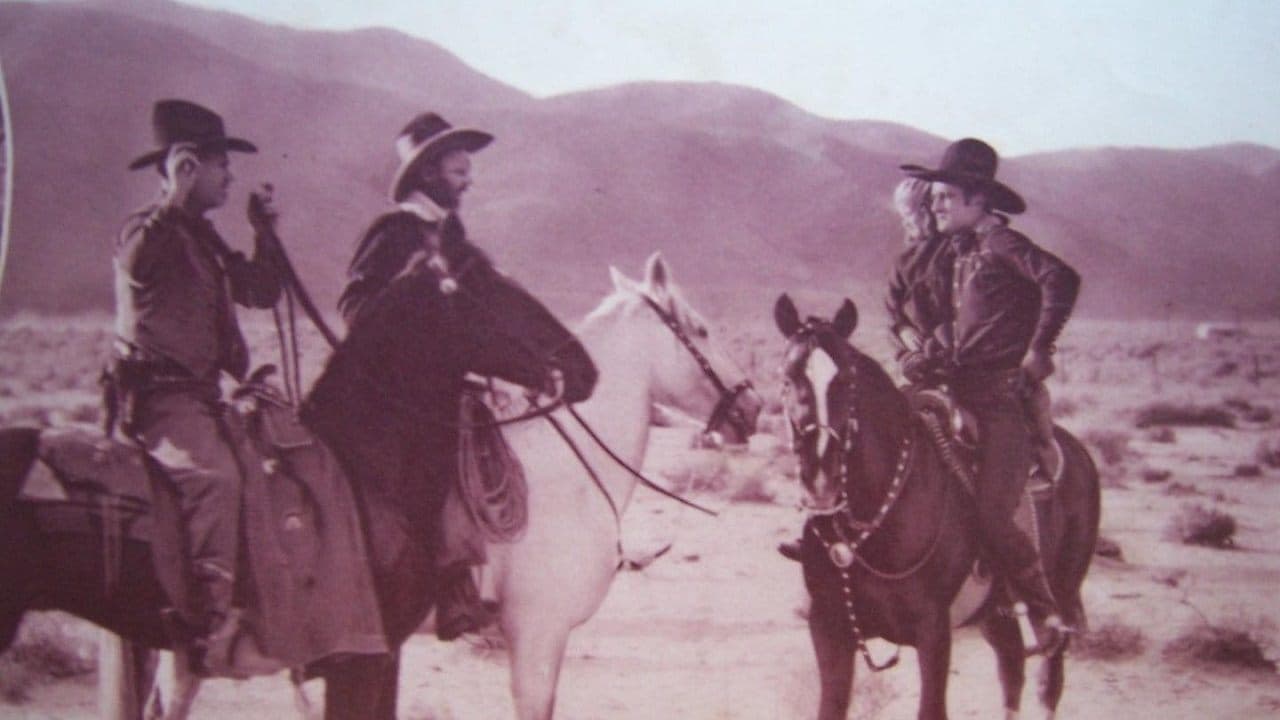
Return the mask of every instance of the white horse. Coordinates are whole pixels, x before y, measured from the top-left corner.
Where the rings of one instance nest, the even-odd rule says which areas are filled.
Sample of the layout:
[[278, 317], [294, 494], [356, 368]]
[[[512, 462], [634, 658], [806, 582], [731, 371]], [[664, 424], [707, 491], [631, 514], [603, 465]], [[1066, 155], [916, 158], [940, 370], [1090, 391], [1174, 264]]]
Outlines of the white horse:
[[[638, 481], [605, 453], [564, 410], [555, 414], [601, 482], [598, 487], [566, 442], [545, 419], [510, 427], [505, 436], [523, 464], [528, 486], [528, 525], [522, 537], [514, 543], [489, 545], [490, 568], [486, 575], [501, 606], [501, 628], [510, 652], [512, 694], [518, 719], [539, 720], [552, 716], [561, 663], [570, 631], [590, 618], [601, 605], [619, 566], [619, 515], [626, 508]], [[745, 384], [744, 374], [711, 339], [706, 322], [685, 302], [660, 255], [648, 259], [643, 282], [637, 283], [611, 267], [614, 290], [585, 320], [577, 333], [599, 369], [599, 381], [591, 398], [576, 409], [609, 448], [632, 467], [640, 467], [648, 442], [652, 404], [663, 403], [698, 417], [708, 417], [726, 402], [733, 403], [752, 428], [761, 406], [760, 397]], [[708, 373], [681, 336], [705, 359]]]
[[[541, 720], [552, 717], [561, 664], [570, 632], [597, 612], [619, 567], [620, 516], [629, 502], [638, 480], [603, 449], [566, 409], [553, 415], [586, 460], [589, 470], [547, 419], [534, 419], [506, 427], [506, 439], [524, 467], [528, 491], [528, 522], [524, 533], [512, 544], [489, 544], [484, 593], [500, 603], [500, 626], [510, 652], [511, 688], [516, 716], [521, 720]], [[610, 268], [614, 289], [582, 323], [578, 334], [600, 373], [592, 398], [574, 409], [612, 453], [633, 468], [640, 468], [648, 444], [652, 404], [662, 403], [697, 417], [735, 415], [749, 433], [763, 404], [739, 367], [712, 341], [706, 321], [685, 301], [660, 254], [654, 253], [646, 263], [644, 281], [637, 282]], [[188, 714], [200, 681], [169, 655], [161, 659], [147, 717], [179, 720]], [[129, 708], [103, 717], [136, 718], [126, 683], [122, 695], [104, 696], [104, 708], [114, 705]], [[315, 713], [299, 687], [294, 701], [304, 717]], [[99, 656], [104, 665], [116, 666], [115, 646], [103, 645], [112, 650]]]

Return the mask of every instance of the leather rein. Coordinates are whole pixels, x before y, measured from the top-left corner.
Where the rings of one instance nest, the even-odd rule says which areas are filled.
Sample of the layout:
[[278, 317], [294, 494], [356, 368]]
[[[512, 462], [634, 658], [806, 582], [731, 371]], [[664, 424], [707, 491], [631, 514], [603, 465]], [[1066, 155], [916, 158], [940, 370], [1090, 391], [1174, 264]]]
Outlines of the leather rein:
[[[806, 507], [810, 519], [829, 518], [833, 538], [825, 537], [817, 522], [805, 523], [826, 551], [828, 558], [840, 574], [845, 608], [857, 651], [862, 655], [869, 669], [879, 672], [894, 667], [900, 659], [897, 650], [886, 662], [878, 663], [872, 659], [854, 609], [853, 586], [850, 568], [855, 563], [872, 575], [882, 580], [899, 581], [912, 577], [926, 565], [939, 547], [949, 503], [943, 505], [941, 519], [935, 525], [936, 531], [928, 549], [919, 559], [904, 570], [891, 572], [875, 568], [859, 551], [862, 545], [880, 529], [900, 498], [908, 476], [914, 468], [917, 455], [916, 427], [909, 426], [902, 440], [890, 485], [883, 500], [870, 521], [855, 519], [850, 508], [847, 490], [855, 439], [859, 431], [859, 422], [850, 408], [841, 432], [830, 426], [813, 423], [800, 430], [789, 418], [793, 431], [807, 432], [814, 431], [828, 433], [840, 451], [838, 486], [840, 490], [839, 501], [829, 508]], [[850, 394], [855, 390], [854, 380], [848, 380]], [[814, 338], [812, 334], [808, 341], [811, 351]], [[849, 377], [846, 373], [840, 372], [837, 377]], [[950, 493], [944, 493], [944, 498], [949, 499]]]
[[[730, 388], [718, 375], [704, 354], [693, 342], [675, 316], [647, 295], [641, 293], [642, 298], [691, 355], [705, 376], [716, 389], [720, 396], [707, 421], [704, 432], [709, 432], [721, 422], [729, 422], [745, 429], [746, 421], [737, 405], [738, 398], [753, 387], [749, 379], [744, 379]], [[566, 405], [568, 412], [587, 434], [606, 455], [645, 487], [679, 503], [714, 517], [719, 517], [717, 512], [687, 499], [657, 484], [616, 454], [600, 437], [572, 405]], [[575, 454], [606, 499], [616, 519], [620, 522], [620, 511], [595, 471], [583, 454], [557, 420], [548, 414], [548, 419]]]
[[[616, 454], [600, 437], [572, 405], [564, 402], [560, 391], [545, 405], [537, 403], [536, 397], [531, 397], [529, 410], [514, 416], [478, 424], [464, 424], [442, 420], [425, 414], [403, 401], [383, 386], [383, 393], [414, 416], [432, 423], [460, 430], [499, 427], [541, 417], [549, 421], [574, 452], [607, 502], [619, 526], [621, 514], [617, 504], [583, 454], [552, 414], [563, 405], [592, 440], [616, 463], [646, 487], [668, 498], [714, 517], [718, 516], [717, 512], [689, 500], [657, 484]], [[739, 396], [753, 386], [746, 378], [731, 389], [726, 386], [704, 355], [693, 343], [674, 316], [646, 295], [641, 296], [692, 355], [702, 371], [721, 395], [707, 422], [707, 432], [724, 420], [745, 427], [745, 419], [736, 405]], [[276, 254], [276, 264], [281, 271], [290, 299], [294, 298], [331, 347], [336, 349], [340, 341], [325, 321], [298, 275], [271, 223], [265, 221], [260, 229]], [[459, 281], [471, 267], [469, 263], [455, 274], [437, 248], [425, 264], [439, 281], [442, 294], [449, 295], [466, 289]], [[379, 386], [377, 379], [370, 374], [361, 372], [367, 381]], [[261, 201], [253, 194], [250, 200], [261, 208]], [[296, 339], [293, 343], [294, 363], [297, 359]], [[477, 303], [478, 307], [492, 313], [483, 303]]]

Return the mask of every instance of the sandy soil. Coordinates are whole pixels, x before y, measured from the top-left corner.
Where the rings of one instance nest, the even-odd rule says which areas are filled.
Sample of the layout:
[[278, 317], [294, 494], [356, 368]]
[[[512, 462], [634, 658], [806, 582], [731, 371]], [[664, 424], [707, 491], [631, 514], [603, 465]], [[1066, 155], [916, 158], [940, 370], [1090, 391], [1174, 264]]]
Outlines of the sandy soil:
[[[1116, 464], [1105, 466], [1103, 535], [1119, 544], [1124, 560], [1098, 558], [1084, 588], [1092, 628], [1114, 623], [1140, 631], [1146, 642], [1136, 655], [1121, 660], [1069, 657], [1061, 718], [1122, 718], [1157, 710], [1163, 720], [1280, 717], [1280, 677], [1271, 672], [1204, 666], [1165, 656], [1164, 646], [1201, 622], [1250, 625], [1272, 659], [1280, 658], [1275, 629], [1280, 613], [1280, 470], [1264, 466], [1259, 477], [1236, 477], [1235, 467], [1254, 460], [1259, 443], [1280, 441], [1277, 422], [1243, 423], [1237, 429], [1177, 428], [1175, 442], [1156, 442], [1132, 425], [1130, 409], [1158, 397], [1209, 403], [1231, 394], [1274, 406], [1280, 395], [1273, 378], [1228, 378], [1206, 392], [1204, 377], [1215, 371], [1201, 348], [1194, 363], [1169, 352], [1163, 372], [1178, 381], [1155, 392], [1146, 360], [1120, 350], [1088, 359], [1068, 353], [1054, 398], [1072, 408], [1062, 422], [1082, 435], [1101, 426], [1122, 433], [1128, 450]], [[671, 551], [643, 570], [620, 573], [601, 612], [573, 635], [561, 681], [558, 716], [569, 720], [674, 718], [743, 720], [812, 717], [817, 697], [816, 670], [804, 623], [797, 611], [804, 601], [798, 566], [781, 559], [772, 548], [799, 528], [794, 488], [781, 476], [757, 488], [773, 502], [726, 501], [731, 492], [697, 495], [724, 512], [712, 520], [641, 490], [625, 517], [627, 551], [638, 555], [672, 542]], [[409, 641], [402, 678], [401, 716], [410, 720], [510, 717], [504, 653], [475, 643], [440, 644], [427, 634]], [[992, 654], [975, 630], [958, 631], [949, 695], [953, 718], [998, 718], [1000, 702]], [[292, 717], [291, 689], [283, 676], [242, 682], [208, 682], [197, 705], [196, 719]], [[914, 718], [917, 686], [913, 652], [905, 648], [900, 668], [874, 675], [859, 665], [853, 718]], [[783, 451], [767, 448], [725, 459], [690, 449], [687, 430], [657, 430], [647, 465], [655, 473], [678, 474], [699, 463], [726, 463], [728, 477], [760, 476], [760, 467]], [[89, 676], [32, 688], [32, 699], [24, 705], [0, 705], [0, 718], [95, 718], [95, 688]], [[1235, 550], [1188, 547], [1165, 537], [1169, 521], [1188, 502], [1217, 508], [1238, 518]], [[1024, 699], [1025, 717], [1039, 717], [1031, 681]], [[1145, 482], [1141, 470], [1169, 469], [1168, 480]], [[1275, 337], [1258, 346], [1274, 361]], [[893, 648], [877, 642], [871, 650], [885, 658]], [[1185, 494], [1169, 494], [1175, 482]]]

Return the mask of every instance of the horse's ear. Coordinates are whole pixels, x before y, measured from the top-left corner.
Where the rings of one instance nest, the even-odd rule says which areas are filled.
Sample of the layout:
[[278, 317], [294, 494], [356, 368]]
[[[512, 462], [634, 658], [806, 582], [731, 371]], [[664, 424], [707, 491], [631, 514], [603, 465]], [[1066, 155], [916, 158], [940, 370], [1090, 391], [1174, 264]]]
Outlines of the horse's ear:
[[854, 303], [850, 300], [846, 298], [836, 313], [832, 320], [832, 324], [833, 328], [838, 335], [847, 339], [856, 327], [858, 320], [858, 312]]
[[609, 267], [611, 280], [616, 290], [626, 292], [639, 292], [636, 282], [626, 276], [614, 266]]
[[801, 325], [797, 309], [788, 294], [784, 293], [778, 297], [774, 307], [774, 317], [776, 325], [784, 337], [790, 338], [800, 329]]
[[670, 271], [660, 252], [655, 252], [646, 260], [645, 271], [645, 284], [656, 294], [661, 294], [666, 292], [671, 282]]

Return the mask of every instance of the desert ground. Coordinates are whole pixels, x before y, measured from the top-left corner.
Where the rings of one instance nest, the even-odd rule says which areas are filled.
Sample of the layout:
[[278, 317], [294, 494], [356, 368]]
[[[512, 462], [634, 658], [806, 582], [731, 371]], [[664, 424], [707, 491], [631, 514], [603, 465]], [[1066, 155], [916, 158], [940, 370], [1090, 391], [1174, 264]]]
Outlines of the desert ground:
[[[1075, 319], [1063, 337], [1052, 387], [1057, 421], [1086, 440], [1104, 476], [1103, 546], [1084, 587], [1090, 630], [1076, 640], [1069, 655], [1060, 718], [1124, 718], [1155, 711], [1165, 720], [1280, 717], [1280, 608], [1271, 593], [1280, 591], [1280, 400], [1280, 323], [1232, 323], [1236, 336], [1198, 339], [1192, 323], [1174, 320], [1138, 323]], [[763, 313], [723, 329], [719, 336], [754, 377], [767, 402], [757, 435], [746, 449], [695, 449], [693, 429], [678, 423], [655, 429], [645, 467], [669, 485], [721, 510], [720, 518], [707, 518], [640, 489], [624, 517], [624, 550], [634, 558], [671, 544], [671, 550], [644, 568], [620, 572], [601, 611], [571, 638], [556, 713], [567, 720], [677, 718], [714, 720], [812, 717], [817, 701], [816, 669], [804, 621], [804, 594], [798, 566], [776, 555], [774, 545], [799, 529], [798, 492], [779, 408], [775, 370], [783, 342]], [[0, 418], [5, 424], [91, 422], [97, 417], [94, 381], [111, 335], [106, 317], [55, 318], [15, 315], [0, 324]], [[94, 628], [59, 614], [31, 614], [15, 647], [0, 657], [0, 718], [95, 718]], [[410, 720], [510, 717], [503, 649], [480, 639], [443, 644], [424, 632], [407, 643], [401, 679], [401, 716]], [[974, 629], [957, 632], [949, 696], [952, 718], [998, 718], [1001, 705], [992, 654]], [[284, 675], [241, 682], [209, 681], [197, 702], [195, 718], [276, 718], [293, 714], [292, 691]], [[904, 648], [899, 668], [875, 675], [859, 663], [852, 718], [914, 718], [917, 686], [913, 652]], [[853, 340], [877, 357], [887, 357], [876, 319], [868, 318]], [[259, 360], [270, 361], [269, 327], [254, 327]], [[1022, 703], [1026, 717], [1039, 717], [1031, 681]], [[324, 354], [315, 349], [306, 355], [310, 378]], [[883, 659], [893, 648], [877, 641], [871, 652]], [[322, 689], [306, 686], [317, 701]]]

